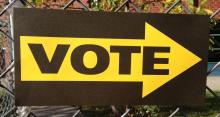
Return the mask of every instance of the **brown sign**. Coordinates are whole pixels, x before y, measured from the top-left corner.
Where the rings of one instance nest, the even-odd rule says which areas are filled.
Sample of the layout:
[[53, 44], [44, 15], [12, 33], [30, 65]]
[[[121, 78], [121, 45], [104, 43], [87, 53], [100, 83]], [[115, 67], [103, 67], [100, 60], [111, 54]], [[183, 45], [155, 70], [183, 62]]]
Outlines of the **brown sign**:
[[171, 105], [200, 105], [204, 102], [206, 79], [208, 44], [208, 16], [188, 15], [150, 14], [140, 13], [136, 14], [130, 13], [83, 12], [79, 11], [47, 10], [30, 9], [14, 9], [14, 23], [16, 75], [16, 105], [23, 105], [105, 105], [114, 104], [118, 105], [127, 104], [148, 104]]

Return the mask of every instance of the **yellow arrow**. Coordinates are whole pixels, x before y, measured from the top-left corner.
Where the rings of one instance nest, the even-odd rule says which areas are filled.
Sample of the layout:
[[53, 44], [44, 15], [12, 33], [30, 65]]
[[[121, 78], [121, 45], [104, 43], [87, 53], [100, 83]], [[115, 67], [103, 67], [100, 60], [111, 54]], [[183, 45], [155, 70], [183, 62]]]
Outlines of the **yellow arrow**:
[[[134, 39], [123, 39], [101, 38], [84, 38], [62, 37], [51, 37], [29, 36], [20, 36], [21, 64], [21, 81], [93, 81], [100, 82], [104, 81], [111, 82], [143, 82], [142, 93], [142, 98], [148, 95], [183, 72], [202, 60], [197, 56], [161, 32], [151, 25], [145, 22], [145, 39], [140, 40]], [[121, 46], [141, 46], [170, 47], [170, 53], [155, 53], [155, 58], [169, 58], [169, 64], [154, 64], [154, 69], [169, 69], [169, 75], [142, 75], [142, 63], [143, 53], [132, 53], [131, 70], [131, 74], [127, 75], [128, 74], [118, 74], [119, 68], [119, 53], [110, 53], [110, 45]], [[70, 61], [72, 51], [78, 46], [84, 44], [94, 44], [99, 45], [105, 48], [109, 52], [110, 58], [110, 62], [108, 68], [103, 72], [99, 74], [93, 75], [89, 75], [81, 74], [75, 71], [72, 67]], [[70, 44], [70, 47], [59, 70], [58, 74], [42, 74], [28, 46], [29, 43], [36, 44], [43, 44], [45, 50], [48, 58], [50, 60], [54, 53], [57, 44]], [[87, 52], [84, 56], [84, 64], [88, 67], [94, 67], [96, 64], [96, 55], [92, 52]]]

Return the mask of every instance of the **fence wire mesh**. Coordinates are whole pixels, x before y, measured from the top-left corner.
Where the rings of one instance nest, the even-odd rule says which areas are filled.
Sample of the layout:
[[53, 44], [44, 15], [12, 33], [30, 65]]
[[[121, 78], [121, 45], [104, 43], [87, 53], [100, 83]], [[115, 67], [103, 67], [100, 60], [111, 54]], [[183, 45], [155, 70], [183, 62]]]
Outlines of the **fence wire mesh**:
[[[49, 115], [47, 111], [57, 111], [58, 116], [70, 116], [74, 117], [80, 114], [80, 108], [76, 107], [16, 107], [15, 105], [14, 92], [13, 93], [14, 87], [14, 74], [13, 43], [14, 41], [12, 32], [13, 28], [12, 23], [12, 8], [15, 7], [29, 7], [33, 8], [37, 7], [30, 2], [26, 0], [10, 0], [4, 7], [1, 11], [0, 13], [0, 17], [4, 17], [5, 18], [0, 18], [0, 31], [1, 37], [0, 41], [4, 42], [8, 42], [8, 45], [12, 47], [7, 47], [8, 50], [5, 50], [4, 45], [0, 45], [0, 101], [0, 116], [3, 117], [7, 116], [8, 117], [16, 117], [14, 116], [27, 117], [25, 116], [35, 117], [36, 115], [32, 112], [36, 112], [41, 113], [40, 116], [51, 116], [53, 114]], [[94, 10], [97, 10], [90, 7], [93, 5], [86, 5], [83, 1], [79, 0], [71, 0], [64, 4], [59, 6], [59, 10], [60, 9], [66, 10], [70, 8], [73, 9], [89, 11]], [[116, 7], [118, 8], [110, 9], [110, 10], [114, 12], [142, 12], [142, 11], [139, 5], [138, 7], [133, 1], [129, 0], [124, 0], [121, 4]], [[176, 7], [180, 6], [184, 9], [179, 13], [193, 14], [181, 0], [177, 0], [162, 12], [164, 13], [171, 13]], [[215, 66], [208, 71], [207, 74], [208, 75], [214, 71], [220, 66], [220, 62], [218, 62]], [[210, 19], [212, 19], [220, 12], [220, 8], [219, 7], [210, 17]], [[177, 112], [181, 110], [181, 108], [177, 106], [176, 110], [168, 117], [174, 117]], [[121, 117], [125, 117], [131, 110], [130, 108], [127, 108], [124, 113], [121, 113]], [[219, 96], [207, 86], [207, 90], [211, 92], [215, 97], [219, 99]], [[100, 4], [98, 0], [94, 0], [93, 6], [97, 6]], [[77, 2], [80, 6], [81, 7], [77, 8], [72, 7], [74, 3], [76, 3]], [[43, 4], [43, 6], [36, 6], [42, 8], [46, 8], [50, 7], [50, 6]], [[6, 52], [11, 53], [11, 54], [10, 58], [5, 57], [6, 53]], [[118, 110], [114, 107], [116, 106], [111, 106], [113, 112]], [[9, 64], [5, 64], [7, 60]], [[209, 36], [214, 36], [219, 34], [212, 35]], [[63, 111], [58, 111], [59, 110], [65, 110]]]

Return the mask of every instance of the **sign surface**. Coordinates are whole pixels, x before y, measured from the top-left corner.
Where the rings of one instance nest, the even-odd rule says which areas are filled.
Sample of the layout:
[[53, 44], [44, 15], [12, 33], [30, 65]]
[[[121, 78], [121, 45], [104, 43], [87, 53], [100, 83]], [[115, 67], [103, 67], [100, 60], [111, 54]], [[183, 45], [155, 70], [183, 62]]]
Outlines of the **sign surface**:
[[92, 12], [49, 10], [23, 9], [14, 9], [14, 23], [16, 74], [16, 105], [78, 105], [85, 104], [89, 105], [124, 104], [154, 104], [169, 105], [173, 104], [178, 105], [200, 105], [204, 102], [206, 78], [208, 43], [208, 17], [204, 16], [182, 15], [148, 14], [144, 14]]

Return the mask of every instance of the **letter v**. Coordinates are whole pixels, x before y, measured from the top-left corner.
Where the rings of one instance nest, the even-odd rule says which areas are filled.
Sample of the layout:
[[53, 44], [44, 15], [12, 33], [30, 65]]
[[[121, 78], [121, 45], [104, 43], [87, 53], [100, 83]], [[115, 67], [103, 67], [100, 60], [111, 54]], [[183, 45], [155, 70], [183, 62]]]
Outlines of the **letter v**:
[[52, 57], [51, 61], [49, 61], [49, 60], [42, 44], [28, 44], [29, 47], [42, 73], [58, 73], [59, 70], [63, 61], [68, 50], [70, 45], [66, 45], [58, 44]]

